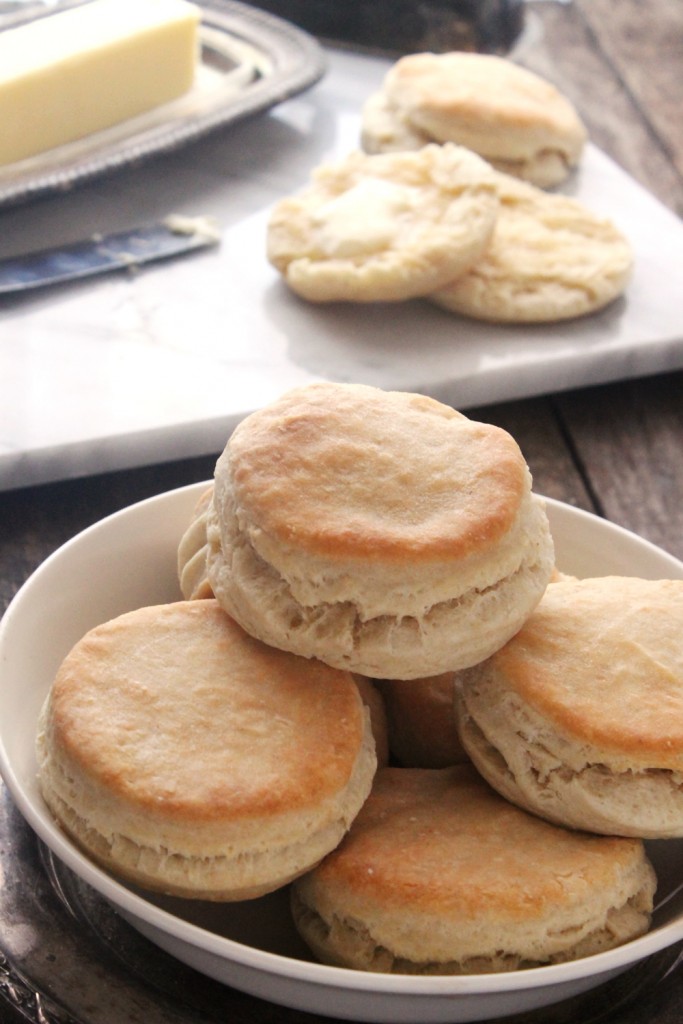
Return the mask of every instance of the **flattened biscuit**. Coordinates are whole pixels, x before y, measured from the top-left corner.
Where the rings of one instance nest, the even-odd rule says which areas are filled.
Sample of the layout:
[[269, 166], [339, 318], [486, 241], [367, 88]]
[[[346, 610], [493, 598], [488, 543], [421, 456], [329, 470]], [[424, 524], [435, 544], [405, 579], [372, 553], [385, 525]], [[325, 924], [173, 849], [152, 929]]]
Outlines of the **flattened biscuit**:
[[272, 210], [267, 231], [267, 255], [292, 290], [309, 301], [398, 301], [432, 292], [471, 266], [483, 252], [493, 232], [498, 202], [491, 169], [474, 154], [454, 146], [427, 146], [419, 152], [371, 155], [356, 152], [337, 162], [315, 168], [310, 186], [299, 194], [280, 200]]
[[497, 176], [500, 201], [499, 215], [491, 242], [483, 257], [467, 272], [429, 297], [440, 307], [475, 318], [495, 322], [526, 323], [559, 321], [592, 313], [605, 307], [623, 293], [630, 278], [633, 261], [632, 247], [611, 221], [596, 215], [576, 199], [548, 193], [503, 174]]
[[612, 948], [648, 930], [656, 879], [641, 841], [590, 835], [553, 826], [501, 799], [468, 764], [440, 770], [380, 769], [369, 798], [342, 843], [317, 868], [293, 883], [292, 909], [299, 932], [317, 957], [327, 963], [369, 971], [411, 974], [459, 974], [506, 971], [571, 960]]
[[532, 616], [507, 645], [485, 662], [457, 675], [459, 729], [463, 744], [479, 771], [507, 798], [552, 821], [601, 833], [652, 838], [683, 837], [683, 581], [608, 577], [552, 583]]

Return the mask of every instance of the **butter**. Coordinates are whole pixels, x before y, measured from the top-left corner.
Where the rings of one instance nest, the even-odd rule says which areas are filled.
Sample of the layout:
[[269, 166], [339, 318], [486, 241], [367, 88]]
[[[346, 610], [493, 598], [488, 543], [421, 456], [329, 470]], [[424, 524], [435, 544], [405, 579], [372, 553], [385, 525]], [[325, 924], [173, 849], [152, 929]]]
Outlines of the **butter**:
[[119, 123], [182, 95], [192, 87], [198, 58], [200, 9], [186, 0], [93, 0], [81, 6], [50, 15], [0, 33], [0, 165], [11, 164]]
[[398, 221], [402, 214], [408, 213], [415, 208], [419, 192], [417, 188], [387, 181], [379, 178], [365, 178], [316, 210], [315, 220], [319, 230], [319, 242], [327, 255], [348, 258], [378, 251], [391, 245], [398, 229]]
[[190, 217], [180, 214], [169, 214], [163, 221], [165, 227], [176, 235], [198, 235], [208, 241], [218, 243], [221, 238], [220, 231], [215, 220], [209, 216]]

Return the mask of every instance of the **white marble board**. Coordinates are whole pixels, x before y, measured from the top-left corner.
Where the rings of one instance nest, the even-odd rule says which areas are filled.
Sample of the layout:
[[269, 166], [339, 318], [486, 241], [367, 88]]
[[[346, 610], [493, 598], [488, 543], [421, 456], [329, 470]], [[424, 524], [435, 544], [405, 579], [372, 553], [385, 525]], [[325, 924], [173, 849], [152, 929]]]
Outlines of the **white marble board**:
[[185, 148], [59, 196], [0, 213], [0, 257], [176, 214], [215, 217], [222, 234], [221, 247], [176, 260], [0, 302], [0, 490], [85, 474], [219, 451], [237, 420], [290, 387], [318, 379], [366, 382], [384, 387], [427, 392], [462, 408], [683, 368], [683, 222], [592, 145], [577, 178], [567, 188], [596, 211], [613, 218], [634, 245], [637, 267], [626, 297], [599, 315], [553, 326], [501, 327], [461, 319], [420, 301], [364, 307], [307, 305], [288, 292], [265, 258], [265, 224], [273, 201], [305, 184], [314, 164], [357, 146], [361, 102], [379, 85], [389, 61], [345, 51], [329, 50], [327, 74], [317, 86], [269, 111]]

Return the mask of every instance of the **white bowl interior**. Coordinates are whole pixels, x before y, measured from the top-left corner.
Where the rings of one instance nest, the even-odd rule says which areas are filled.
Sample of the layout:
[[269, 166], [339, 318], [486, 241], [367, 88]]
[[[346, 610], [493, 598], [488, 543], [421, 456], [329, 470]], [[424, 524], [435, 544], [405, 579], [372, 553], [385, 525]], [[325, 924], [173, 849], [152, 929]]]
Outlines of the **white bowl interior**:
[[[285, 891], [241, 904], [222, 905], [165, 898], [137, 891], [110, 877], [81, 854], [56, 825], [44, 805], [37, 785], [34, 743], [38, 714], [59, 664], [73, 644], [91, 627], [132, 608], [180, 599], [176, 568], [177, 543], [207, 482], [163, 494], [116, 513], [78, 535], [47, 559], [17, 594], [0, 625], [0, 769], [16, 805], [39, 836], [63, 862], [117, 907], [131, 923], [159, 946], [208, 975], [264, 998], [307, 1011], [366, 1021], [475, 1021], [545, 1005], [591, 988], [643, 958], [683, 938], [683, 858], [683, 839], [647, 843], [659, 879], [658, 908], [650, 933], [624, 946], [583, 960], [510, 974], [461, 977], [419, 977], [367, 974], [314, 964], [290, 922]], [[615, 574], [657, 578], [683, 578], [683, 563], [640, 538], [590, 514], [549, 499], [547, 505], [560, 570], [579, 576]]]

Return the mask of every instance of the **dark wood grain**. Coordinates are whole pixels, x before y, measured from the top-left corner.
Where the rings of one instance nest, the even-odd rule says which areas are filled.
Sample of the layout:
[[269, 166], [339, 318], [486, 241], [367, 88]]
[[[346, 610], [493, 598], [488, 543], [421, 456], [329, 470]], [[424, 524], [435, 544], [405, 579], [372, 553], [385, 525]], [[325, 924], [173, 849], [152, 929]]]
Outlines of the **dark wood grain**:
[[[680, 114], [663, 117], [656, 101], [659, 94], [673, 95], [675, 81], [681, 84], [681, 58], [674, 59], [674, 51], [683, 45], [680, 24], [680, 0], [664, 0], [652, 5], [637, 4], [640, 10], [640, 42], [635, 44], [637, 53], [643, 52], [643, 67], [636, 73], [639, 61], [629, 58], [632, 32], [625, 27], [624, 8], [633, 8], [637, 3], [586, 0], [581, 4], [530, 3], [529, 10], [531, 44], [521, 46], [520, 58], [528, 67], [552, 81], [574, 102], [587, 126], [591, 140], [669, 207], [680, 214], [683, 210], [683, 175], [671, 156], [683, 146], [683, 132]], [[659, 63], [651, 57], [662, 34], [678, 41], [661, 55]], [[673, 98], [666, 101], [668, 106], [674, 106]], [[644, 81], [647, 77], [649, 81], [646, 91]]]
[[578, 391], [556, 397], [555, 401], [588, 488], [600, 513], [609, 519], [645, 537], [683, 560], [683, 374], [678, 373]]
[[683, 4], [678, 0], [648, 0], [645, 18], [642, 0], [577, 0], [578, 7], [605, 57], [610, 63], [644, 119], [650, 126], [652, 135], [670, 157], [679, 175], [683, 175], [683, 138], [681, 134], [681, 87], [683, 83]]
[[203, 457], [16, 490], [0, 494], [0, 615], [4, 610], [16, 591], [40, 563], [69, 538], [100, 519], [136, 502], [171, 489], [212, 478], [216, 455]]

